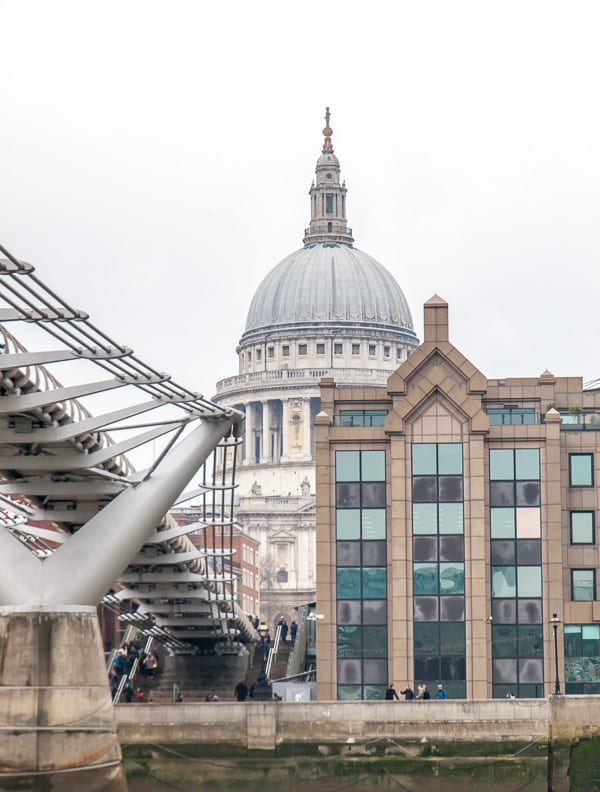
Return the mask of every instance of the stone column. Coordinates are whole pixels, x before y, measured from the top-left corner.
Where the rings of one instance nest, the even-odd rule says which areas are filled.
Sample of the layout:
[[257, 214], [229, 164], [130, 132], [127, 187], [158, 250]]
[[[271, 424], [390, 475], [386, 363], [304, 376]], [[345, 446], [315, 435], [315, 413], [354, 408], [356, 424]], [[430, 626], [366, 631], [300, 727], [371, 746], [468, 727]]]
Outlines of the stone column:
[[304, 398], [303, 403], [304, 437], [304, 453], [306, 458], [309, 459], [312, 457], [311, 448], [311, 427], [310, 404], [310, 398]]
[[75, 606], [52, 610], [30, 607], [0, 607], [0, 789], [59, 789], [64, 792], [127, 792], [121, 763], [121, 756], [96, 611], [95, 607]]
[[244, 464], [248, 465], [252, 463], [254, 458], [254, 448], [253, 425], [252, 403], [250, 402], [244, 405], [245, 415], [246, 413], [245, 425]]
[[260, 457], [261, 463], [268, 463], [271, 459], [270, 436], [269, 405], [267, 400], [262, 400], [262, 429], [261, 452]]
[[282, 440], [282, 448], [281, 459], [286, 461], [289, 457], [289, 404], [287, 399], [282, 399], [282, 420], [281, 424]]

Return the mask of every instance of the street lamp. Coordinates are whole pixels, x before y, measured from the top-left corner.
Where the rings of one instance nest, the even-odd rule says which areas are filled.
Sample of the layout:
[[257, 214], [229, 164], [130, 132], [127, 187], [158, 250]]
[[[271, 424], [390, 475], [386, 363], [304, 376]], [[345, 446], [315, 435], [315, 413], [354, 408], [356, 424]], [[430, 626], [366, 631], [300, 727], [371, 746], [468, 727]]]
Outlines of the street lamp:
[[557, 613], [553, 613], [550, 622], [554, 632], [554, 642], [555, 664], [555, 695], [561, 695], [558, 662], [558, 644], [557, 633], [558, 627], [561, 622], [561, 620]]
[[273, 696], [272, 691], [272, 683], [268, 678], [266, 673], [268, 653], [268, 644], [267, 642], [269, 629], [267, 624], [262, 620], [257, 629], [260, 641], [261, 659], [261, 668], [254, 687], [253, 699], [260, 701], [272, 700]]

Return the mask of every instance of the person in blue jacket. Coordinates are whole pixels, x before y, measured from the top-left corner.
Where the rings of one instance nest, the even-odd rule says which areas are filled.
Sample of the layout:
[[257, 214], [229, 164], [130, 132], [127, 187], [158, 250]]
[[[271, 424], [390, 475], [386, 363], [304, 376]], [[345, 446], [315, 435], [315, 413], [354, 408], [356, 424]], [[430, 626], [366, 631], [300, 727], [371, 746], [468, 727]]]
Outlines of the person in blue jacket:
[[447, 694], [442, 684], [439, 684], [437, 690], [436, 695], [436, 699], [445, 699], [447, 698]]

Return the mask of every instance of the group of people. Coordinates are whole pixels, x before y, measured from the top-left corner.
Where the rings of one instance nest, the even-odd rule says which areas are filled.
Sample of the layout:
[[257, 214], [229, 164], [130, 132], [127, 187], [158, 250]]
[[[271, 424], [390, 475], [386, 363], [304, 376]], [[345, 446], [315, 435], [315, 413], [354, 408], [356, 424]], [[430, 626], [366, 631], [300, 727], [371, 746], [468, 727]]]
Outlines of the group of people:
[[277, 626], [281, 628], [281, 638], [283, 643], [287, 643], [288, 631], [290, 635], [290, 641], [292, 648], [295, 644], [298, 628], [297, 622], [293, 619], [288, 628], [288, 624], [285, 618], [282, 615], [278, 621]]
[[[139, 641], [136, 640], [122, 645], [116, 652], [109, 671], [109, 682], [113, 698], [118, 690], [122, 676], [128, 677], [136, 659], [138, 660], [138, 672], [148, 680], [153, 680], [158, 669], [159, 663], [159, 655], [154, 651], [146, 654]], [[144, 694], [139, 687], [134, 690], [131, 681], [128, 680], [123, 690], [124, 700], [128, 703], [134, 701], [144, 701]]]
[[[408, 685], [404, 690], [399, 691], [403, 695], [406, 701], [415, 700], [431, 700], [431, 695], [426, 683], [417, 685], [417, 693]], [[385, 700], [399, 700], [399, 697], [394, 687], [394, 683], [389, 683], [385, 693]], [[447, 693], [441, 682], [437, 687], [435, 698], [439, 700], [443, 700], [447, 698]]]

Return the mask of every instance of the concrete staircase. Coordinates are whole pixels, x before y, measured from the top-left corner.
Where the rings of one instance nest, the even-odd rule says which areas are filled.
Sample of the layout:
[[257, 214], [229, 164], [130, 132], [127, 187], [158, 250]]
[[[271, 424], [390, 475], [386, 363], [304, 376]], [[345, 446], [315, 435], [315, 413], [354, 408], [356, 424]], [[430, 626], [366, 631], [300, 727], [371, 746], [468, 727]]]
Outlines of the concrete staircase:
[[248, 666], [248, 656], [228, 655], [200, 655], [196, 656], [165, 656], [161, 658], [160, 670], [153, 681], [138, 677], [133, 685], [141, 687], [145, 695], [145, 702], [151, 699], [155, 703], [171, 703], [173, 696], [173, 687], [176, 683], [185, 703], [204, 701], [207, 694], [211, 696], [216, 693], [220, 701], [231, 701], [235, 700], [233, 691], [237, 683], [246, 677]]

